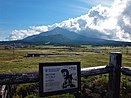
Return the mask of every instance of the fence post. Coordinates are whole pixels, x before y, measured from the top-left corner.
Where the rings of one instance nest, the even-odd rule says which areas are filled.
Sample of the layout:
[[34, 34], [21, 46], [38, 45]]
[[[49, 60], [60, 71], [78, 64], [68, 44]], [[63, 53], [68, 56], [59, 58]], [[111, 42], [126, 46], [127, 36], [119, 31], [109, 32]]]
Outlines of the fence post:
[[113, 70], [109, 73], [109, 77], [108, 92], [108, 98], [120, 98], [120, 85], [121, 71], [120, 72], [122, 61], [122, 56], [121, 52], [113, 52], [111, 53], [110, 54], [110, 60], [109, 64], [112, 69]]
[[12, 90], [11, 85], [6, 85], [7, 87], [7, 98], [12, 98]]

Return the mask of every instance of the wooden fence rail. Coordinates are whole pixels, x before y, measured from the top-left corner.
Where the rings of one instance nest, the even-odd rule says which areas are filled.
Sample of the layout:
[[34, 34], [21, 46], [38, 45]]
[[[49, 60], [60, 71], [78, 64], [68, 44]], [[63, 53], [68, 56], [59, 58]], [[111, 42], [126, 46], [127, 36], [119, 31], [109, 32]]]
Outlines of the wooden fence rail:
[[28, 83], [38, 82], [39, 80], [39, 76], [38, 72], [32, 72], [30, 73], [21, 73], [7, 74], [0, 74], [0, 85], [14, 84]]
[[[125, 75], [131, 76], [131, 68], [127, 67], [121, 67], [122, 59], [122, 54], [118, 52], [112, 52], [114, 53], [110, 53], [110, 57], [109, 64], [108, 66], [103, 66], [93, 67], [85, 68], [81, 69], [81, 77], [88, 76], [98, 75], [103, 74], [107, 74], [107, 73], [109, 74], [108, 87], [108, 98], [120, 98], [120, 84], [121, 72]], [[32, 72], [30, 73], [20, 73], [4, 74], [0, 74], [0, 85], [8, 85], [15, 84], [28, 83], [39, 82], [39, 73], [37, 72]]]
[[[28, 83], [39, 82], [39, 73], [37, 72], [33, 72], [29, 73], [21, 73], [7, 74], [0, 74], [0, 85], [15, 84]], [[98, 66], [100, 67], [95, 67], [85, 68], [81, 69], [81, 77], [86, 76], [90, 76], [94, 75], [105, 74], [110, 72], [110, 67], [108, 66]]]
[[121, 70], [122, 74], [129, 76], [131, 76], [131, 67], [121, 67]]

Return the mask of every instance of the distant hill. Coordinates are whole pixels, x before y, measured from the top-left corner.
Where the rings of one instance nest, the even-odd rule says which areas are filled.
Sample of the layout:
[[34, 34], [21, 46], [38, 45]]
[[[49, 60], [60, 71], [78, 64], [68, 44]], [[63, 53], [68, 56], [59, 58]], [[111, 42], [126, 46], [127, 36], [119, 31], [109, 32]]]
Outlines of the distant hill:
[[62, 44], [73, 43], [71, 44], [76, 43], [87, 43], [91, 44], [92, 42], [92, 44], [98, 42], [98, 40], [100, 41], [104, 41], [103, 39], [89, 38], [74, 32], [66, 30], [67, 29], [63, 29], [58, 27], [54, 29], [53, 30], [41, 33], [37, 35], [30, 36], [22, 40], [22, 41], [26, 42], [37, 43], [47, 44], [45, 43], [56, 44]]
[[58, 28], [53, 29], [53, 30], [41, 33], [37, 35], [30, 36], [24, 39], [23, 40], [23, 41], [28, 42], [42, 42], [43, 44], [48, 42], [51, 43], [72, 43], [83, 42], [84, 40], [84, 43], [86, 39], [87, 41], [87, 37], [84, 36], [74, 32], [68, 31], [68, 30], [57, 27]]
[[83, 35], [81, 35], [77, 33], [61, 28], [58, 27], [50, 31], [39, 33], [41, 34], [30, 36], [22, 40], [24, 42], [36, 43], [47, 44], [86, 44], [101, 45], [120, 45], [127, 44], [131, 44], [131, 43], [122, 42], [109, 40], [94, 38], [87, 37]]
[[131, 47], [131, 43], [129, 42], [123, 42], [108, 40], [90, 37], [85, 36], [80, 33], [73, 32], [62, 28], [60, 28], [58, 27], [50, 31], [40, 33], [40, 34], [27, 37], [22, 40], [13, 41], [9, 41], [5, 43], [13, 43], [13, 42], [17, 43], [32, 44], [84, 44], [99, 45], [118, 45], [116, 46], [121, 45], [130, 45]]
[[44, 44], [48, 43], [52, 44], [56, 43], [60, 44], [61, 43], [67, 43], [71, 42], [79, 36], [79, 35], [76, 34], [76, 33], [68, 31], [68, 30], [57, 27], [57, 28], [54, 29], [50, 31], [39, 33], [41, 34], [30, 36], [22, 40], [22, 41], [27, 42], [40, 43]]

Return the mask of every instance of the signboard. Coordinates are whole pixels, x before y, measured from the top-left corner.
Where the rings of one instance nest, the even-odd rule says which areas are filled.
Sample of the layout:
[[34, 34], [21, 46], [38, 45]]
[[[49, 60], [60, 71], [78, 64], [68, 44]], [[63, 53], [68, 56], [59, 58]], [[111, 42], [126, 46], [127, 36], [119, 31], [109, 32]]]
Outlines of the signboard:
[[39, 66], [39, 93], [40, 97], [42, 97], [54, 95], [59, 94], [72, 92], [80, 90], [80, 62], [60, 62], [58, 63], [40, 63]]

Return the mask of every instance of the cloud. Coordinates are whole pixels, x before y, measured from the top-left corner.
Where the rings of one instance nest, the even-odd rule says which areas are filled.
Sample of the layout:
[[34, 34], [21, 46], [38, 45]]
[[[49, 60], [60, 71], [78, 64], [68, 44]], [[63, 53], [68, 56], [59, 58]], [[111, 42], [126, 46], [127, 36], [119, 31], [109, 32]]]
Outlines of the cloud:
[[107, 39], [121, 41], [127, 41], [131, 42], [131, 10], [130, 12], [131, 6], [131, 0], [115, 0], [110, 7], [108, 6], [104, 6], [100, 4], [90, 9], [87, 14], [83, 15], [79, 16], [81, 17], [71, 18], [70, 19], [60, 22], [62, 23], [56, 23], [52, 25], [42, 26], [33, 26], [29, 28], [31, 29], [25, 30], [16, 30], [12, 31], [12, 33], [9, 38], [9, 40], [15, 40], [22, 39], [28, 36], [51, 30], [55, 28], [56, 27], [61, 27], [67, 29], [71, 31], [76, 31], [74, 32], [80, 33], [86, 36], [91, 37], [95, 37]]
[[17, 40], [25, 38], [25, 37], [37, 34], [38, 34], [40, 33], [36, 31], [32, 29], [33, 30], [16, 30], [12, 31], [12, 33], [9, 37], [8, 39], [11, 40]]
[[93, 6], [101, 4], [105, 6], [111, 6], [113, 1], [115, 0], [79, 0], [82, 2], [88, 4], [93, 5]]

